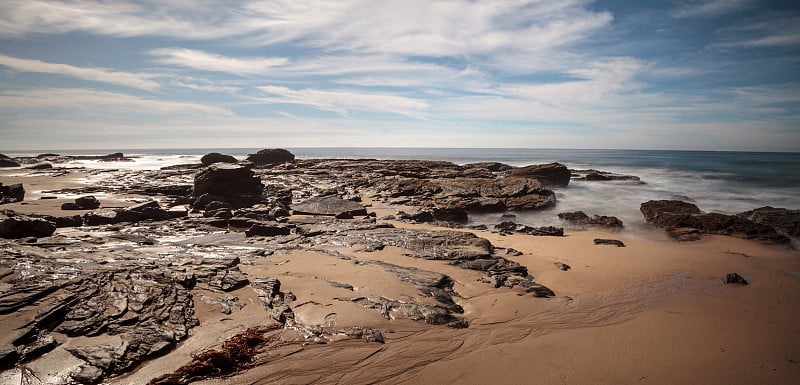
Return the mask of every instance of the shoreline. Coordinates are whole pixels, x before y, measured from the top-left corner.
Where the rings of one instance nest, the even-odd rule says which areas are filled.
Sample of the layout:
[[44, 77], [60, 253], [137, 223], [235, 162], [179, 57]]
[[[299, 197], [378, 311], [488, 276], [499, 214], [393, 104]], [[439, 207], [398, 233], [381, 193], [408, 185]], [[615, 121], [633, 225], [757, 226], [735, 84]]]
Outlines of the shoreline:
[[[292, 313], [278, 333], [280, 343], [256, 355], [251, 368], [232, 375], [193, 382], [198, 384], [281, 383], [561, 383], [565, 384], [628, 383], [788, 384], [800, 376], [800, 255], [796, 249], [719, 235], [707, 235], [695, 242], [675, 242], [661, 229], [627, 228], [621, 231], [565, 229], [565, 236], [557, 237], [451, 227], [384, 218], [415, 206], [384, 202], [362, 190], [360, 199], [367, 212], [347, 219], [293, 213], [271, 226], [292, 229], [288, 235], [249, 235], [209, 225], [214, 218], [193, 212], [180, 219], [58, 229], [54, 235], [33, 241], [0, 240], [0, 246], [8, 255], [2, 259], [1, 293], [7, 293], [22, 277], [19, 262], [29, 263], [32, 269], [81, 275], [88, 271], [131, 271], [195, 275], [196, 285], [172, 289], [189, 296], [192, 307], [185, 336], [168, 349], [138, 363], [124, 374], [105, 376], [104, 384], [144, 383], [178, 369], [199, 352], [211, 350], [250, 327], [275, 324], [275, 317], [286, 305]], [[135, 193], [117, 172], [92, 170], [92, 178], [77, 170], [62, 176], [7, 177], [11, 171], [2, 170], [0, 181], [32, 186], [24, 201], [0, 206], [30, 214], [65, 215], [60, 206], [88, 193], [42, 194], [36, 191], [99, 187], [101, 208], [130, 207], [155, 197], [165, 206], [176, 202], [173, 197]], [[91, 345], [115, 346], [131, 336], [125, 333], [75, 337], [57, 328], [50, 333], [56, 345], [23, 365], [0, 372], [0, 380], [19, 381], [22, 367], [37, 373], [43, 381], [59, 381], [87, 364], [68, 352]], [[13, 334], [73, 289], [64, 285], [60, 290], [0, 317], [3, 327]], [[507, 273], [499, 282], [496, 273], [461, 267], [463, 259], [440, 259], [436, 246], [461, 258], [472, 254], [502, 262], [512, 271], [524, 266], [526, 274]], [[466, 329], [412, 320], [412, 316], [446, 306], [448, 299], [463, 311], [447, 315], [468, 322]], [[305, 175], [302, 171], [276, 169], [261, 180], [299, 175], [292, 186], [327, 185]], [[281, 284], [270, 303], [263, 302], [264, 280], [278, 278]], [[359, 327], [378, 331], [384, 343], [353, 337]], [[199, 170], [183, 170], [162, 176], [154, 185], [192, 176]], [[748, 279], [749, 285], [725, 284], [726, 274], [736, 272]], [[552, 298], [536, 298], [537, 284], [556, 292]], [[625, 247], [594, 244], [597, 238], [621, 240]], [[389, 307], [386, 315], [358, 297]], [[480, 238], [491, 243], [490, 254], [482, 252]], [[118, 306], [109, 296], [106, 313]], [[124, 280], [112, 283], [120, 290], [127, 286]], [[135, 311], [129, 296], [126, 315]], [[85, 215], [93, 210], [77, 210], [68, 214]], [[55, 275], [52, 282], [74, 282]], [[57, 199], [37, 199], [44, 195], [58, 195]], [[452, 232], [467, 233], [469, 237], [454, 237]], [[564, 272], [554, 262], [571, 266]], [[75, 271], [73, 262], [87, 267]], [[438, 294], [429, 296], [433, 283]]]

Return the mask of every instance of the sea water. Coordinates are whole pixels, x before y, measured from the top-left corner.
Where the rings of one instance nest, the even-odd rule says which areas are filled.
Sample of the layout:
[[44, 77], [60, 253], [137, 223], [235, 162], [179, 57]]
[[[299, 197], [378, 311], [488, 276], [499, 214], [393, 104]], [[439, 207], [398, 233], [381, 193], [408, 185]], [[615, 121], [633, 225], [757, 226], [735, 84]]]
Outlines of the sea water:
[[[557, 213], [581, 210], [590, 215], [596, 214], [618, 216], [629, 228], [643, 226], [643, 220], [639, 209], [640, 203], [656, 199], [677, 199], [694, 203], [704, 211], [732, 214], [766, 206], [800, 209], [800, 153], [682, 151], [539, 149], [345, 148], [289, 148], [299, 159], [326, 158], [418, 159], [448, 161], [458, 164], [481, 162], [500, 162], [514, 166], [558, 162], [572, 169], [593, 169], [640, 177], [644, 184], [638, 184], [627, 181], [572, 181], [567, 188], [553, 188], [557, 195], [557, 207], [542, 211], [516, 213], [516, 222], [531, 225], [558, 225]], [[234, 149], [188, 149], [124, 150], [125, 155], [132, 158], [132, 162], [100, 162], [93, 160], [74, 161], [63, 165], [96, 168], [124, 168], [153, 169], [176, 164], [197, 163], [202, 155], [211, 152], [229, 154], [241, 159], [259, 150], [255, 148]], [[100, 155], [117, 152], [117, 150], [52, 151], [64, 155]], [[498, 215], [472, 215], [474, 221], [490, 223], [501, 220]]]

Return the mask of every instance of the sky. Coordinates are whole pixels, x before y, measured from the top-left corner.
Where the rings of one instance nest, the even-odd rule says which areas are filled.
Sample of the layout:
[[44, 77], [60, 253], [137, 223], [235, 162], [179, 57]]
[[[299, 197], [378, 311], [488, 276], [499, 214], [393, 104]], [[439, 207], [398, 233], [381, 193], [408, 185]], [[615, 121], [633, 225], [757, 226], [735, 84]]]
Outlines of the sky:
[[745, 0], [606, 1], [570, 0], [321, 0], [217, 1], [203, 0], [79, 1], [4, 0], [0, 2], [0, 150], [188, 148], [343, 147], [438, 147], [579, 148], [800, 151], [800, 2]]

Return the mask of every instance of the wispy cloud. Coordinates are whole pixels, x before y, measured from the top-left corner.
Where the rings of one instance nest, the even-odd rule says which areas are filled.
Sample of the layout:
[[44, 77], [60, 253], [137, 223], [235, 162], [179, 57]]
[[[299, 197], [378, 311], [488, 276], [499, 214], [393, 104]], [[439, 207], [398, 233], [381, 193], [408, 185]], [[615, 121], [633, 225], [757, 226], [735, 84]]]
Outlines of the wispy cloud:
[[694, 17], [709, 17], [722, 15], [742, 10], [754, 6], [757, 0], [703, 0], [698, 2], [684, 3], [672, 11], [672, 16], [677, 18]]
[[394, 95], [309, 89], [293, 90], [285, 87], [273, 86], [265, 86], [258, 89], [271, 96], [257, 99], [266, 103], [297, 104], [304, 105], [346, 116], [352, 111], [386, 112], [421, 119], [425, 118], [426, 112], [429, 108], [429, 104], [423, 100]]
[[44, 73], [62, 75], [90, 81], [99, 82], [147, 90], [152, 90], [159, 87], [159, 83], [152, 80], [155, 76], [151, 74], [141, 74], [109, 70], [100, 68], [83, 67], [79, 67], [66, 64], [50, 63], [37, 60], [17, 58], [0, 54], [0, 65], [8, 67], [19, 72], [27, 72]]
[[268, 57], [236, 58], [219, 55], [197, 50], [176, 48], [163, 48], [150, 51], [151, 55], [157, 56], [156, 61], [163, 64], [169, 64], [206, 71], [214, 71], [245, 75], [256, 74], [266, 74], [274, 67], [284, 65], [288, 63], [289, 59], [281, 57], [272, 58]]

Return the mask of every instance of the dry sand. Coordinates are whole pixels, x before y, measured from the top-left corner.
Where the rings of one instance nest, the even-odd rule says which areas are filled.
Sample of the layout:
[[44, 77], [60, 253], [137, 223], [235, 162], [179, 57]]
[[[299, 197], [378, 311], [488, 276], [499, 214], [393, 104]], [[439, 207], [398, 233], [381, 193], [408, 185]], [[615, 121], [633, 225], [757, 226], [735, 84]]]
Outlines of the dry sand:
[[[409, 258], [402, 249], [389, 247], [381, 251], [365, 252], [361, 246], [339, 248], [326, 253], [306, 250], [278, 253], [241, 268], [251, 277], [278, 277], [285, 291], [293, 292], [298, 298], [291, 305], [300, 323], [333, 329], [356, 325], [380, 329], [387, 342], [383, 344], [346, 339], [328, 344], [295, 343], [259, 358], [259, 366], [229, 378], [204, 380], [198, 384], [404, 384], [797, 384], [800, 377], [800, 253], [780, 246], [769, 246], [735, 238], [712, 236], [690, 243], [674, 243], [658, 230], [612, 233], [601, 231], [569, 231], [565, 237], [502, 236], [490, 231], [466, 230], [488, 239], [497, 247], [517, 249], [522, 256], [502, 255], [527, 267], [536, 280], [557, 292], [555, 299], [534, 298], [515, 289], [493, 288], [479, 280], [480, 272], [459, 269], [444, 262]], [[457, 330], [400, 319], [386, 320], [376, 311], [334, 298], [380, 294], [397, 300], [427, 302], [416, 289], [372, 264], [356, 264], [341, 255], [363, 261], [377, 260], [444, 273], [452, 277], [470, 328]], [[228, 293], [244, 306], [228, 315], [220, 314], [218, 306], [199, 299], [220, 294], [196, 291], [193, 296], [200, 324], [174, 352], [141, 365], [137, 372], [109, 381], [116, 384], [141, 384], [188, 361], [192, 353], [215, 346], [246, 327], [270, 322], [251, 290]], [[21, 182], [37, 191], [49, 189], [54, 179], [28, 179], [2, 172], [2, 183]], [[30, 205], [3, 205], [14, 210], [49, 213], [56, 207], [37, 199], [34, 191]], [[735, 271], [750, 281], [750, 286], [724, 285], [723, 278]], [[627, 247], [593, 245], [593, 238], [620, 238]], [[561, 271], [552, 264], [557, 261], [571, 265], [570, 271]], [[335, 287], [330, 282], [351, 284], [354, 291]], [[432, 228], [394, 221], [396, 227]], [[59, 182], [63, 186], [78, 182], [74, 178]], [[387, 212], [385, 207], [377, 207], [380, 216]], [[291, 330], [284, 338], [293, 340]]]

